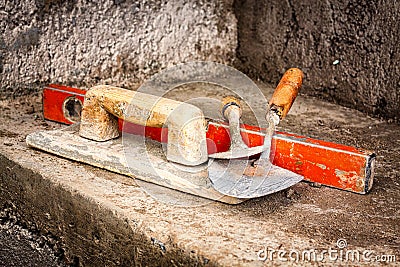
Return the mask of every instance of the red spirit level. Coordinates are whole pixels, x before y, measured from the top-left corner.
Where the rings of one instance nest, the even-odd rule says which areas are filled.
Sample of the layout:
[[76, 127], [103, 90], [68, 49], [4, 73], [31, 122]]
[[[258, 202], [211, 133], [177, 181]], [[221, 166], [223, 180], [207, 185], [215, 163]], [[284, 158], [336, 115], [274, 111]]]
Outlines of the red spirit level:
[[[373, 182], [375, 156], [373, 152], [339, 144], [319, 140], [284, 132], [276, 132], [271, 142], [275, 142], [276, 148], [273, 164], [302, 175], [306, 181], [317, 183], [328, 186], [358, 193], [365, 194], [371, 189]], [[44, 118], [50, 120], [67, 124], [71, 124], [79, 121], [82, 105], [86, 91], [85, 90], [59, 85], [51, 84], [43, 89], [43, 108]], [[229, 130], [226, 124], [210, 122], [207, 129], [208, 154], [227, 151], [230, 145]], [[120, 129], [128, 133], [144, 135], [149, 138], [162, 142], [167, 142], [167, 129], [141, 126], [119, 120]], [[258, 127], [247, 125], [242, 125], [242, 134], [246, 136], [243, 140], [251, 147], [262, 145], [264, 138]]]

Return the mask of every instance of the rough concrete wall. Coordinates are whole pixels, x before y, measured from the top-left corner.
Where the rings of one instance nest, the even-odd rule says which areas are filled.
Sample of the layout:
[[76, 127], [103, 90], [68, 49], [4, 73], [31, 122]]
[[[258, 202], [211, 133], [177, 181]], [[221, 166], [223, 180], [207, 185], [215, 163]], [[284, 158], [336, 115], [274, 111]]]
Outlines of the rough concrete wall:
[[110, 83], [127, 88], [141, 82], [152, 74], [169, 65], [192, 60], [210, 60], [230, 64], [234, 58], [237, 42], [236, 21], [230, 0], [222, 1], [196, 1], [192, 0], [160, 1], [153, 0], [135, 1], [114, 0], [102, 1], [77, 0], [73, 1], [47, 0], [32, 0], [14, 1], [0, 0], [0, 86], [1, 98], [37, 90], [45, 83], [59, 83], [87, 88], [100, 83]]
[[306, 74], [303, 92], [326, 99], [373, 114], [389, 118], [399, 118], [400, 104], [400, 70], [399, 66], [400, 58], [400, 24], [399, 20], [400, 6], [395, 0], [365, 1], [338, 0], [318, 1], [307, 0], [297, 1], [267, 0], [269, 1], [239, 0], [234, 3], [238, 22], [238, 47], [237, 54], [241, 61], [239, 68], [269, 82], [277, 82], [285, 69], [294, 66], [300, 67]]

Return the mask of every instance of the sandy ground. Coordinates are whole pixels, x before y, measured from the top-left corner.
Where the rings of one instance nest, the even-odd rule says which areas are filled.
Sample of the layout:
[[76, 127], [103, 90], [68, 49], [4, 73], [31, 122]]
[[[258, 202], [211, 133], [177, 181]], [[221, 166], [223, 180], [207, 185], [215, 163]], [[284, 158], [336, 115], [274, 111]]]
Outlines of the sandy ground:
[[[160, 229], [153, 220], [161, 217], [163, 222], [168, 224], [167, 232], [158, 235], [160, 239], [168, 240], [179, 243], [187, 249], [192, 248], [220, 265], [270, 265], [278, 262], [264, 261], [257, 261], [257, 251], [266, 247], [276, 249], [314, 249], [321, 250], [336, 247], [337, 240], [344, 239], [347, 243], [347, 249], [363, 251], [372, 250], [375, 256], [386, 255], [395, 255], [400, 262], [400, 174], [400, 126], [369, 117], [356, 111], [310, 98], [300, 96], [287, 119], [278, 129], [316, 138], [350, 145], [375, 151], [377, 155], [376, 173], [373, 188], [368, 195], [359, 195], [322, 186], [316, 186], [303, 182], [283, 191], [267, 196], [250, 200], [238, 205], [232, 206], [216, 203], [203, 207], [192, 208], [190, 219], [178, 216], [189, 216], [186, 210], [144, 199], [146, 203], [142, 210], [139, 204], [135, 209], [123, 208], [129, 216], [136, 216], [148, 224], [150, 231], [157, 233]], [[43, 120], [41, 112], [41, 97], [27, 97], [0, 102], [0, 153], [16, 155], [26, 150], [24, 141], [27, 134], [36, 130], [60, 128], [59, 124]], [[96, 179], [103, 177], [123, 187], [129, 179], [90, 167], [84, 167], [96, 174]], [[259, 84], [265, 95], [271, 94], [271, 86]], [[111, 202], [120, 207], [116, 196]], [[207, 213], [207, 219], [201, 215]], [[122, 192], [118, 197], [124, 197]], [[225, 238], [219, 239], [220, 234]], [[199, 240], [189, 242], [195, 238]]]
[[54, 251], [48, 244], [50, 243], [45, 236], [34, 234], [26, 229], [7, 221], [7, 223], [2, 222], [0, 226], [0, 241], [1, 245], [0, 250], [0, 266], [8, 267], [27, 266], [36, 266], [61, 267], [65, 266], [62, 262], [62, 257], [55, 255]]

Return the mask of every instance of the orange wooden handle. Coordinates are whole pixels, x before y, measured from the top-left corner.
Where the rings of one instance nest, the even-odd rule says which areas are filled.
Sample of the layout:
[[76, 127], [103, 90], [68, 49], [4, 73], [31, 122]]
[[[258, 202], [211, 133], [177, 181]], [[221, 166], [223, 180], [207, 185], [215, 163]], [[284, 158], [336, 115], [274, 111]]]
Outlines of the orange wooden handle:
[[303, 73], [300, 69], [296, 68], [291, 68], [285, 72], [274, 92], [272, 97], [269, 102], [269, 106], [272, 111], [276, 112], [280, 119], [285, 118], [291, 107], [294, 101], [297, 96], [302, 84], [303, 77]]

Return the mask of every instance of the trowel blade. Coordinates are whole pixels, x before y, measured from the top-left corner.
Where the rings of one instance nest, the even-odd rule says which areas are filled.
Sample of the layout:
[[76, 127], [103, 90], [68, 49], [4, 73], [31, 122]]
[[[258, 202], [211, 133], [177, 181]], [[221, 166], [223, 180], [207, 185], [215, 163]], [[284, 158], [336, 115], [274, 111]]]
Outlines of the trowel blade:
[[221, 193], [230, 196], [240, 198], [252, 198], [259, 197], [274, 193], [287, 188], [299, 182], [303, 179], [303, 176], [297, 174], [277, 166], [270, 164], [267, 168], [266, 164], [263, 164], [262, 169], [252, 167], [250, 162], [246, 160], [215, 160], [208, 166], [208, 174], [214, 188]]
[[246, 149], [238, 149], [230, 150], [223, 152], [214, 153], [209, 155], [210, 158], [223, 159], [233, 159], [244, 158], [259, 154], [263, 152], [264, 151], [264, 147], [262, 144], [261, 146], [251, 147], [250, 147]]

